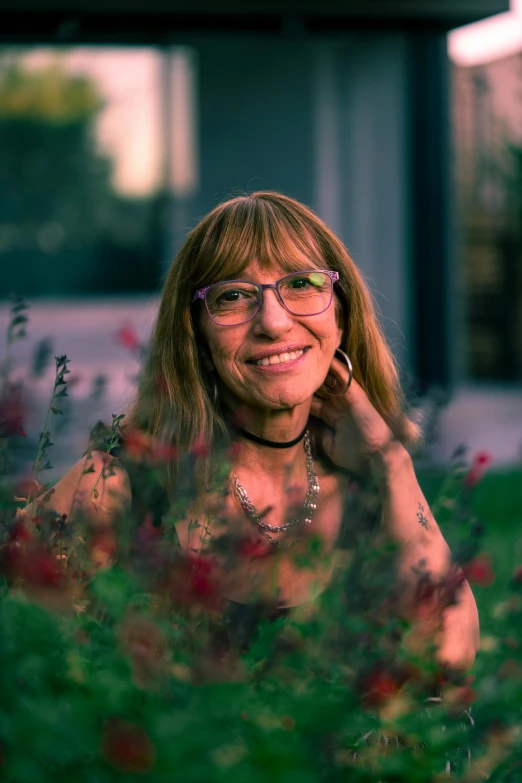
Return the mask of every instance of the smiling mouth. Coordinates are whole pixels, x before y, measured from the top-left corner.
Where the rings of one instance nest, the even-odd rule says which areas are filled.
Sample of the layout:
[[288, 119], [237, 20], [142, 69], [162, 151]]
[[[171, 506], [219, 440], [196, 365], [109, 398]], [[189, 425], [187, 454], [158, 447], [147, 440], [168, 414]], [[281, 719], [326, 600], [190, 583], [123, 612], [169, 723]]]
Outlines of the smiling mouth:
[[293, 360], [300, 358], [305, 353], [307, 349], [300, 349], [300, 350], [285, 352], [279, 354], [275, 354], [251, 363], [257, 366], [263, 366], [284, 364]]

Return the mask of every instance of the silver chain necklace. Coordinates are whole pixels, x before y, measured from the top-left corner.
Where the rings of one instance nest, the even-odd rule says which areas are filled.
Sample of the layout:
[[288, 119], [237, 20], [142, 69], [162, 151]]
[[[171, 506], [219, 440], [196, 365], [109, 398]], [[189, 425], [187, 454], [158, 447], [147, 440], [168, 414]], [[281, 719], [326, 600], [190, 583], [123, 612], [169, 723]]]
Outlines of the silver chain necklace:
[[306, 529], [311, 523], [314, 511], [316, 507], [317, 496], [320, 489], [317, 476], [314, 471], [309, 434], [306, 432], [304, 439], [308, 488], [304, 503], [302, 513], [282, 525], [277, 526], [264, 522], [239, 481], [235, 473], [231, 476], [241, 505], [245, 513], [262, 531], [270, 542], [274, 545], [285, 548], [291, 547], [302, 538], [302, 534], [288, 543], [276, 539], [270, 534], [283, 532], [301, 523]]

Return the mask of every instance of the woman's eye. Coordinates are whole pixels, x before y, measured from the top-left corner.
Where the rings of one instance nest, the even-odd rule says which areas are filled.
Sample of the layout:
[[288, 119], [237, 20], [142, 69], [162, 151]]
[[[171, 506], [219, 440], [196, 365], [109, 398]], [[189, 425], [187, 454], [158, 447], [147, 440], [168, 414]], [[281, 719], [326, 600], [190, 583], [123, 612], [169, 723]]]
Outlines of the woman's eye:
[[221, 294], [220, 298], [222, 301], [229, 302], [237, 301], [240, 295], [240, 292], [236, 290], [231, 290], [225, 292]]
[[255, 298], [255, 294], [247, 290], [239, 289], [229, 289], [220, 293], [218, 299], [219, 302], [227, 303], [231, 303], [243, 301], [248, 299]]
[[296, 289], [300, 289], [305, 288], [310, 285], [310, 281], [306, 278], [296, 278], [291, 281], [291, 284], [292, 288]]

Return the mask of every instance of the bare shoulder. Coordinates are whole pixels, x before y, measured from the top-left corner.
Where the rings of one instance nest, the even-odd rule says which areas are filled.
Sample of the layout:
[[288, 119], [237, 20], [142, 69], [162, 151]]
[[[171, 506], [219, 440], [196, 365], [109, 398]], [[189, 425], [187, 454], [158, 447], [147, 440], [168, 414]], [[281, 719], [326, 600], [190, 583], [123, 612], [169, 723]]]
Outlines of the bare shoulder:
[[94, 451], [89, 455], [79, 460], [54, 486], [49, 505], [53, 510], [70, 518], [79, 515], [96, 528], [109, 526], [115, 516], [123, 513], [130, 507], [131, 497], [130, 481], [126, 470], [118, 459], [100, 451]]

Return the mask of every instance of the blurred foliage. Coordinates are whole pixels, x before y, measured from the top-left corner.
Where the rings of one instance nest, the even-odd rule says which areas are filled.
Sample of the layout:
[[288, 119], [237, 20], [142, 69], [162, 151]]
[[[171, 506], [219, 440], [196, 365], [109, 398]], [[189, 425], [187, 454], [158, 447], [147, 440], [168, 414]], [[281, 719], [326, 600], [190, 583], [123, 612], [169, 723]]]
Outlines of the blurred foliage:
[[67, 73], [60, 58], [56, 58], [47, 68], [39, 70], [28, 70], [15, 60], [7, 60], [0, 74], [0, 114], [4, 117], [51, 122], [58, 124], [64, 124], [88, 121], [99, 111], [103, 104], [102, 98], [93, 82], [84, 76], [72, 75]]
[[69, 74], [59, 59], [38, 70], [30, 69], [11, 57], [0, 63], [0, 259], [4, 273], [0, 281], [0, 296], [7, 296], [13, 289], [27, 295], [95, 292], [155, 288], [154, 202], [146, 199], [125, 199], [114, 192], [111, 182], [112, 164], [98, 149], [94, 134], [95, 122], [104, 102], [95, 83], [90, 78]]

